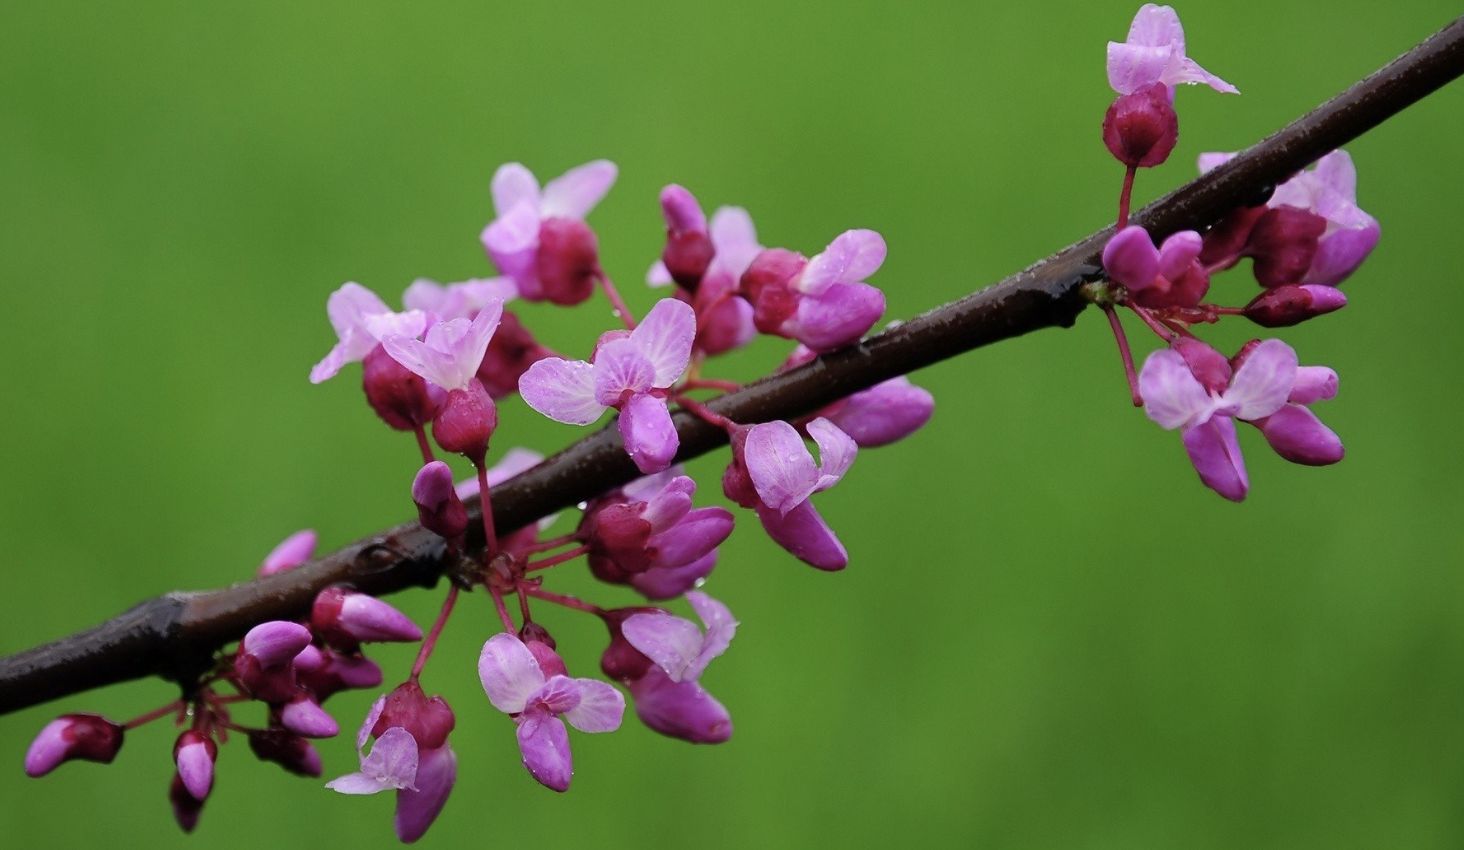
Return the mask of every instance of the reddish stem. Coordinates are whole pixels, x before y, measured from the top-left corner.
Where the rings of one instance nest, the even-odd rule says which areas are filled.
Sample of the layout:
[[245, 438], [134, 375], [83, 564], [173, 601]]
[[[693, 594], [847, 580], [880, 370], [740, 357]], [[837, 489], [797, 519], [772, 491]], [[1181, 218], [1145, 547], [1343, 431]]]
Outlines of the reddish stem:
[[1130, 165], [1126, 169], [1121, 191], [1117, 224], [1117, 229], [1122, 230], [1128, 223], [1132, 191], [1136, 172], [1136, 166]]
[[608, 276], [601, 270], [597, 276], [609, 301], [628, 329], [634, 330], [638, 323]]
[[552, 593], [535, 587], [519, 584], [520, 592], [536, 598], [566, 607], [598, 615], [604, 615], [604, 610], [594, 605], [570, 596]]
[[1144, 308], [1129, 304], [1130, 307], [1148, 327], [1167, 342], [1171, 342], [1180, 335], [1172, 328], [1156, 319], [1151, 312]]
[[730, 433], [738, 425], [730, 419], [715, 412], [698, 402], [683, 395], [677, 395], [672, 398], [684, 408], [705, 421]]
[[525, 572], [531, 572], [546, 569], [577, 558], [587, 553], [590, 549], [586, 544], [564, 552], [526, 565]]
[[435, 461], [435, 456], [423, 425], [418, 424], [414, 426], [414, 433], [425, 464]]
[[1143, 400], [1139, 391], [1137, 377], [1130, 348], [1117, 313], [1111, 306], [1105, 306], [1103, 310], [1107, 316], [1118, 346], [1134, 406], [1138, 407], [1143, 405]]
[[527, 597], [524, 594], [521, 586], [516, 585], [515, 590], [519, 602], [522, 620], [526, 625], [532, 620]]
[[578, 542], [577, 536], [573, 533], [539, 542], [516, 549], [518, 553], [526, 556], [549, 550], [573, 543]]
[[487, 480], [486, 463], [478, 463], [476, 467], [476, 471], [482, 507], [481, 513], [485, 536], [485, 545], [483, 560], [485, 564], [498, 554], [499, 548], [491, 503], [491, 489]]
[[422, 645], [409, 677], [412, 682], [417, 681], [427, 662], [453, 609], [459, 593], [459, 588], [453, 584], [449, 589], [446, 599], [432, 628]]
[[496, 610], [505, 629], [505, 631], [511, 634], [516, 634], [518, 630], [505, 606], [502, 594], [499, 590], [490, 586], [489, 592]]
[[123, 729], [130, 730], [168, 715], [182, 710], [185, 706], [182, 700], [178, 700], [146, 713], [123, 724]]

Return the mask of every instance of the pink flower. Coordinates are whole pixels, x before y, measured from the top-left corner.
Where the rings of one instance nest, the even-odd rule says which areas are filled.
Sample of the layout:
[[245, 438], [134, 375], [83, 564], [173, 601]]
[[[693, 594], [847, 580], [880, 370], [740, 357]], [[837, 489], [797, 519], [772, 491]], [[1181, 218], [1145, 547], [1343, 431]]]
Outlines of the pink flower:
[[738, 429], [733, 435], [733, 461], [724, 476], [724, 494], [744, 507], [754, 508], [768, 534], [790, 553], [818, 569], [839, 570], [848, 565], [847, 551], [810, 502], [811, 496], [836, 484], [843, 476], [856, 458], [858, 447], [850, 437], [827, 419], [819, 418], [809, 423], [806, 429], [819, 447], [823, 463], [816, 462], [795, 427], [781, 420]]
[[57, 718], [45, 726], [30, 745], [24, 760], [24, 772], [31, 777], [39, 777], [48, 773], [65, 761], [78, 759], [110, 764], [122, 746], [125, 731], [122, 725], [95, 714], [68, 714]]
[[419, 762], [419, 748], [416, 740], [407, 729], [399, 726], [386, 729], [373, 744], [369, 756], [364, 749], [381, 714], [386, 700], [384, 695], [374, 703], [358, 732], [357, 743], [360, 770], [333, 780], [325, 786], [341, 793], [355, 795], [373, 794], [385, 790], [414, 789]]
[[1182, 231], [1169, 236], [1160, 247], [1156, 248], [1146, 230], [1139, 226], [1128, 226], [1116, 233], [1105, 246], [1102, 256], [1103, 265], [1111, 279], [1125, 287], [1134, 303], [1146, 308], [1195, 307], [1209, 290], [1209, 276], [1197, 260], [1203, 245], [1203, 238], [1196, 231]]
[[1267, 419], [1286, 406], [1297, 377], [1298, 364], [1295, 352], [1280, 340], [1265, 340], [1242, 352], [1243, 360], [1233, 369], [1223, 356], [1198, 341], [1152, 353], [1146, 361], [1139, 376], [1139, 386], [1147, 415], [1164, 429], [1180, 429], [1187, 453], [1205, 485], [1234, 502], [1246, 498], [1248, 479], [1233, 420], [1256, 422]]
[[732, 732], [730, 715], [722, 705], [701, 687], [698, 680], [710, 661], [725, 651], [734, 635], [738, 624], [725, 605], [703, 593], [692, 591], [685, 595], [705, 627], [705, 632], [690, 621], [659, 611], [632, 613], [621, 622], [618, 635], [637, 653], [651, 662], [639, 675], [628, 677], [626, 683], [633, 695], [637, 714], [647, 726], [663, 734], [696, 743], [720, 743], [729, 739]]
[[883, 238], [873, 230], [849, 230], [834, 239], [824, 251], [811, 259], [784, 249], [768, 249], [757, 255], [740, 279], [740, 291], [754, 307], [754, 323], [759, 331], [797, 340], [817, 352], [831, 351], [855, 343], [881, 318], [886, 304], [882, 292], [863, 281], [881, 267], [887, 251]]
[[338, 342], [321, 362], [313, 368], [310, 375], [311, 382], [318, 384], [334, 376], [347, 363], [360, 361], [375, 347], [383, 335], [419, 336], [426, 328], [427, 318], [425, 314], [415, 310], [396, 314], [373, 292], [353, 282], [348, 282], [330, 295], [327, 304], [328, 317], [338, 336]]
[[[899, 376], [853, 394], [822, 409], [815, 416], [827, 419], [853, 439], [859, 448], [876, 448], [904, 439], [923, 427], [933, 415], [934, 399], [930, 392], [913, 384], [904, 376]], [[817, 355], [805, 346], [796, 346], [780, 370], [792, 369], [813, 360]]]
[[[1313, 169], [1302, 171], [1278, 187], [1264, 207], [1238, 211], [1207, 235], [1203, 262], [1213, 267], [1228, 267], [1244, 256], [1256, 257], [1256, 277], [1268, 288], [1288, 284], [1340, 285], [1369, 255], [1380, 238], [1380, 227], [1375, 218], [1358, 208], [1356, 201], [1356, 169], [1349, 155], [1340, 149], [1320, 158]], [[1232, 153], [1209, 153], [1199, 156], [1200, 172], [1205, 173], [1236, 156]]]
[[459, 318], [438, 322], [426, 329], [425, 339], [419, 341], [414, 334], [396, 333], [382, 335], [381, 344], [393, 359], [427, 381], [446, 391], [466, 390], [475, 377], [487, 348], [501, 318], [503, 301], [492, 298], [473, 319]]
[[556, 421], [580, 425], [591, 424], [611, 406], [620, 411], [619, 427], [626, 449], [641, 471], [648, 474], [668, 468], [680, 444], [665, 401], [666, 392], [678, 381], [688, 365], [697, 322], [692, 308], [674, 299], [661, 299], [630, 334], [615, 331], [602, 336], [592, 362], [547, 358], [533, 364], [519, 382], [520, 393], [531, 408]]
[[306, 562], [311, 558], [317, 544], [317, 533], [312, 529], [304, 529], [291, 535], [275, 547], [266, 557], [257, 572], [257, 576], [262, 577], [294, 568]]
[[423, 278], [415, 280], [405, 291], [402, 299], [405, 307], [435, 317], [435, 321], [448, 321], [459, 318], [472, 319], [482, 310], [496, 302], [501, 306], [517, 296], [517, 287], [513, 280], [507, 276], [488, 279], [475, 279], [444, 285], [430, 279]]
[[1186, 55], [1184, 33], [1177, 15], [1171, 7], [1146, 4], [1137, 13], [1131, 25], [1126, 41], [1122, 43], [1109, 42], [1107, 52], [1107, 70], [1110, 86], [1121, 95], [1129, 95], [1158, 83], [1171, 89], [1178, 84], [1204, 84], [1221, 93], [1239, 93], [1235, 87], [1206, 71]]
[[545, 645], [536, 641], [533, 649], [514, 635], [500, 632], [486, 642], [479, 661], [480, 678], [491, 705], [513, 717], [525, 767], [536, 780], [555, 791], [566, 791], [574, 772], [565, 722], [584, 732], [607, 732], [619, 728], [624, 710], [624, 697], [609, 684], [588, 678], [574, 679], [565, 675], [563, 662]]
[[599, 160], [574, 168], [549, 183], [541, 191], [535, 176], [520, 163], [505, 164], [496, 171], [491, 187], [497, 218], [484, 229], [481, 240], [496, 266], [516, 282], [520, 296], [529, 301], [547, 300], [560, 305], [578, 304], [590, 296], [599, 266], [595, 235], [582, 220], [612, 187], [618, 173], [615, 164], [605, 160]]
[[[668, 242], [665, 255], [651, 267], [646, 280], [655, 287], [673, 283], [673, 276], [666, 265], [668, 261], [693, 268], [678, 271], [682, 288], [676, 296], [693, 306], [697, 316], [696, 349], [710, 355], [720, 354], [745, 345], [756, 333], [752, 305], [739, 295], [739, 283], [743, 274], [763, 248], [757, 241], [755, 228], [747, 210], [737, 207], [720, 207], [712, 214], [709, 228], [694, 197], [681, 187], [672, 185], [663, 190], [662, 201], [668, 225]], [[699, 220], [701, 232], [693, 230]], [[709, 250], [709, 259], [699, 256]]]

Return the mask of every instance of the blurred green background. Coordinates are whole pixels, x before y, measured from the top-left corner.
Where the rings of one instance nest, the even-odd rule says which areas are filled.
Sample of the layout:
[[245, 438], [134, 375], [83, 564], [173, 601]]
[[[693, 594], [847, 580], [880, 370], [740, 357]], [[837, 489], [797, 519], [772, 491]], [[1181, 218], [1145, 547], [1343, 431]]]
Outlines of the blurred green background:
[[[0, 652], [13, 652], [92, 624], [149, 595], [244, 580], [279, 538], [308, 525], [329, 549], [408, 517], [413, 445], [377, 424], [359, 397], [356, 368], [318, 388], [305, 375], [334, 341], [322, 308], [331, 289], [354, 279], [393, 299], [417, 275], [451, 281], [490, 273], [476, 236], [492, 215], [487, 182], [499, 163], [521, 159], [544, 178], [599, 156], [621, 165], [620, 183], [593, 216], [607, 267], [640, 310], [653, 300], [638, 282], [662, 245], [656, 191], [680, 181], [706, 203], [749, 207], [765, 243], [814, 252], [846, 227], [878, 228], [891, 246], [880, 274], [893, 317], [906, 317], [993, 281], [1111, 221], [1121, 172], [1100, 144], [1106, 39], [1122, 38], [1137, 4], [799, 3], [260, 3], [8, 3], [0, 13], [0, 242], [9, 331], [0, 338], [7, 411], [0, 447]], [[1343, 392], [1318, 412], [1347, 441], [1350, 457], [1332, 469], [1292, 467], [1246, 431], [1253, 496], [1233, 506], [1199, 486], [1177, 439], [1129, 408], [1116, 353], [1099, 314], [919, 373], [939, 401], [935, 420], [916, 440], [864, 454], [844, 483], [818, 500], [855, 558], [845, 574], [820, 574], [783, 555], [744, 514], [709, 588], [742, 619], [740, 636], [702, 681], [733, 710], [737, 734], [724, 746], [693, 748], [630, 723], [613, 735], [574, 737], [578, 778], [564, 797], [537, 787], [519, 766], [511, 724], [482, 697], [473, 662], [495, 623], [481, 594], [465, 600], [424, 680], [456, 706], [460, 781], [426, 845], [659, 847], [979, 846], [990, 848], [1432, 848], [1464, 845], [1464, 647], [1457, 304], [1464, 86], [1455, 84], [1354, 144], [1362, 205], [1383, 223], [1382, 246], [1349, 284], [1350, 309], [1284, 334], [1307, 361], [1336, 367]], [[390, 799], [339, 797], [228, 745], [198, 835], [184, 839], [168, 814], [171, 732], [159, 725], [134, 733], [114, 766], [68, 765], [40, 782], [23, 777], [20, 760], [34, 732], [62, 710], [129, 716], [173, 698], [168, 685], [145, 680], [0, 718], [0, 844], [15, 846], [391, 846]], [[1457, 5], [1234, 1], [1180, 6], [1193, 56], [1245, 93], [1180, 92], [1182, 138], [1169, 167], [1140, 176], [1142, 201], [1190, 178], [1196, 153], [1244, 147], [1447, 24]], [[579, 356], [611, 317], [599, 298], [576, 310], [524, 309], [545, 340]], [[582, 432], [542, 420], [506, 403], [497, 445], [559, 449]], [[591, 675], [602, 641], [599, 625], [547, 611], [573, 672]], [[570, 567], [553, 586], [613, 604], [631, 599]], [[773, 341], [729, 362], [725, 374], [749, 378], [786, 350]], [[349, 734], [323, 746], [329, 776], [355, 769]], [[1240, 303], [1255, 287], [1244, 270], [1216, 280], [1217, 298]], [[328, 706], [353, 731], [373, 695], [355, 693]], [[393, 599], [425, 623], [440, 597], [420, 590]], [[694, 464], [710, 503], [724, 453]], [[375, 652], [393, 678], [407, 672], [410, 648]], [[1226, 326], [1210, 337], [1233, 348], [1247, 329]]]

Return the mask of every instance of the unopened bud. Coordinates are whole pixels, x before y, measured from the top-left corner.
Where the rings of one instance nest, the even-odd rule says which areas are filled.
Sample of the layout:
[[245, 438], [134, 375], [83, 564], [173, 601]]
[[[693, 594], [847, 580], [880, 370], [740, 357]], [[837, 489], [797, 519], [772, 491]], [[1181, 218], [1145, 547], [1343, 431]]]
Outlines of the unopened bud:
[[424, 527], [441, 537], [452, 541], [463, 534], [468, 524], [468, 514], [456, 492], [451, 467], [440, 461], [432, 461], [422, 467], [414, 480], [412, 488], [412, 498], [419, 511], [419, 520]]
[[199, 802], [206, 800], [211, 790], [214, 778], [214, 766], [217, 756], [217, 745], [212, 738], [193, 730], [186, 730], [178, 738], [174, 748], [174, 758], [177, 769], [177, 775], [189, 795]]
[[319, 777], [322, 773], [322, 763], [320, 755], [309, 741], [302, 737], [281, 729], [251, 730], [248, 734], [250, 748], [259, 759], [276, 763], [291, 773], [308, 777]]
[[1109, 151], [1122, 163], [1130, 167], [1153, 167], [1163, 163], [1172, 151], [1177, 141], [1178, 124], [1167, 87], [1160, 82], [1148, 88], [1117, 98], [1108, 109], [1103, 122], [1103, 140]]
[[368, 403], [381, 419], [392, 428], [404, 431], [412, 431], [431, 421], [436, 413], [440, 397], [424, 379], [400, 364], [379, 345], [370, 351], [363, 360], [363, 387]]
[[1244, 315], [1260, 326], [1271, 328], [1292, 326], [1308, 319], [1338, 310], [1346, 305], [1346, 298], [1342, 291], [1334, 287], [1314, 284], [1297, 285], [1289, 284], [1266, 290], [1245, 307]]
[[292, 569], [308, 561], [312, 555], [317, 543], [317, 535], [313, 529], [304, 529], [290, 536], [276, 546], [264, 560], [256, 575], [261, 577]]
[[543, 644], [552, 650], [557, 647], [557, 643], [548, 630], [539, 623], [531, 621], [526, 623], [519, 631], [519, 639], [525, 643], [536, 642]]
[[43, 776], [65, 761], [76, 759], [106, 764], [111, 763], [122, 746], [124, 727], [99, 715], [79, 713], [60, 716], [45, 726], [33, 741], [25, 757], [24, 768], [27, 775], [33, 777]]
[[333, 585], [321, 591], [317, 596], [311, 612], [311, 627], [330, 646], [343, 652], [353, 652], [361, 642], [408, 642], [421, 640], [422, 632], [409, 618], [387, 603], [374, 597]]
[[276, 707], [276, 715], [281, 726], [299, 735], [310, 738], [326, 738], [333, 737], [339, 733], [339, 727], [335, 720], [312, 699], [302, 694], [297, 696], [289, 702]]
[[660, 197], [664, 217], [667, 223], [667, 243], [662, 255], [662, 261], [671, 277], [677, 284], [690, 291], [696, 290], [714, 255], [714, 248], [707, 229], [707, 221], [698, 203], [689, 191], [673, 183], [662, 190]]
[[1325, 232], [1327, 221], [1322, 217], [1309, 211], [1289, 206], [1281, 206], [1268, 209], [1257, 221], [1250, 234], [1246, 251], [1254, 260], [1253, 272], [1258, 282], [1267, 287], [1298, 283], [1310, 268], [1316, 256], [1319, 238]]
[[490, 441], [498, 421], [496, 406], [482, 383], [474, 378], [466, 389], [455, 389], [450, 392], [433, 422], [433, 437], [445, 451], [464, 455], [478, 467], [484, 462]]
[[578, 219], [552, 217], [543, 220], [540, 227], [537, 257], [537, 273], [545, 299], [562, 306], [572, 306], [587, 300], [593, 292], [594, 282], [600, 271], [595, 234], [586, 223]]
[[783, 323], [797, 311], [798, 298], [789, 288], [788, 283], [807, 266], [807, 259], [792, 251], [774, 248], [761, 251], [740, 278], [740, 292], [754, 307], [753, 321], [756, 328], [763, 333], [779, 334]]

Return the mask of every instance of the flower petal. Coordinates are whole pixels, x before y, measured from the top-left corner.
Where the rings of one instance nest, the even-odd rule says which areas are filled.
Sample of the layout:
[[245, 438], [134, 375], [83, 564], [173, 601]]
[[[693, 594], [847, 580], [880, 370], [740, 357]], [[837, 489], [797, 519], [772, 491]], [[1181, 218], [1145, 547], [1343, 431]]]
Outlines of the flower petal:
[[624, 696], [611, 685], [594, 679], [584, 678], [576, 680], [580, 688], [580, 701], [574, 708], [564, 712], [564, 719], [576, 729], [589, 733], [614, 731], [620, 726], [625, 706]]
[[686, 598], [705, 626], [702, 647], [683, 677], [692, 680], [698, 679], [711, 660], [726, 651], [739, 625], [726, 605], [704, 593], [692, 590], [686, 594]]
[[844, 569], [848, 563], [847, 552], [835, 534], [818, 513], [811, 501], [805, 501], [783, 514], [762, 505], [755, 506], [758, 516], [769, 536], [789, 553], [815, 568], [831, 571]]
[[844, 232], [834, 239], [825, 250], [810, 260], [797, 280], [796, 288], [806, 294], [820, 294], [836, 283], [854, 284], [862, 282], [878, 270], [886, 257], [887, 247], [881, 235], [874, 230], [858, 229]]
[[1140, 291], [1153, 285], [1160, 269], [1160, 255], [1145, 228], [1134, 225], [1120, 230], [1105, 246], [1102, 253], [1102, 263], [1109, 276], [1132, 291]]
[[490, 189], [493, 198], [495, 210], [498, 216], [503, 216], [510, 210], [522, 204], [529, 206], [537, 213], [540, 202], [539, 184], [532, 172], [520, 163], [515, 162], [502, 165], [496, 171], [492, 179]]
[[696, 683], [691, 681], [673, 682], [658, 668], [650, 668], [644, 677], [629, 684], [635, 701], [636, 713], [646, 726], [662, 734], [695, 743], [715, 744], [728, 740], [733, 732], [730, 716], [726, 708]]
[[688, 364], [697, 328], [696, 314], [691, 306], [677, 299], [667, 298], [658, 301], [631, 333], [629, 339], [651, 363], [654, 369], [654, 387], [669, 388], [682, 376]]
[[665, 671], [672, 681], [682, 681], [703, 647], [702, 631], [691, 621], [671, 615], [659, 613], [636, 613], [627, 618], [622, 625], [622, 633], [629, 643]]
[[416, 777], [416, 789], [398, 789], [394, 819], [394, 828], [399, 840], [405, 843], [415, 842], [425, 833], [441, 811], [455, 783], [456, 773], [456, 756], [448, 745], [421, 752]]
[[414, 788], [419, 758], [417, 741], [404, 727], [394, 727], [388, 729], [377, 739], [370, 752], [361, 762], [362, 773], [375, 778], [383, 788]]
[[1283, 458], [1294, 463], [1316, 466], [1327, 465], [1340, 461], [1345, 456], [1345, 450], [1340, 438], [1305, 407], [1297, 404], [1288, 404], [1258, 424], [1269, 445]]
[[595, 367], [590, 363], [550, 357], [534, 362], [519, 379], [519, 390], [526, 403], [536, 411], [556, 421], [576, 425], [588, 425], [600, 417], [607, 408], [595, 399]]
[[762, 502], [782, 514], [807, 500], [820, 482], [819, 470], [798, 432], [786, 421], [774, 421], [753, 426], [748, 433], [744, 448], [744, 460], [757, 492]]
[[572, 760], [566, 726], [558, 717], [545, 715], [528, 718], [518, 727], [517, 736], [525, 767], [536, 780], [553, 790], [562, 792], [568, 789], [573, 773]]
[[360, 772], [356, 772], [342, 776], [325, 784], [325, 787], [344, 794], [355, 795], [373, 794], [385, 790], [389, 787], [376, 778]]
[[1223, 401], [1234, 408], [1236, 417], [1245, 420], [1257, 419], [1276, 413], [1286, 402], [1294, 383], [1298, 366], [1297, 357], [1293, 349], [1280, 340], [1272, 339], [1262, 342], [1254, 348], [1235, 373], [1230, 386], [1223, 395]]
[[615, 164], [607, 160], [596, 160], [572, 169], [547, 184], [544, 189], [540, 206], [543, 217], [559, 216], [578, 219], [583, 219], [605, 195], [614, 184], [618, 172]]
[[679, 438], [664, 399], [646, 394], [633, 395], [621, 412], [618, 424], [625, 449], [642, 473], [653, 474], [669, 468], [679, 448]]
[[1182, 355], [1170, 349], [1162, 349], [1152, 353], [1146, 360], [1139, 375], [1139, 387], [1147, 416], [1166, 429], [1174, 429], [1207, 417], [1213, 409], [1214, 402], [1203, 386], [1194, 376]]
[[758, 242], [755, 227], [749, 213], [742, 207], [720, 207], [714, 213], [709, 224], [709, 232], [715, 251], [712, 262], [706, 275], [726, 275], [735, 280], [745, 272], [756, 256], [763, 248]]
[[1204, 484], [1227, 499], [1238, 502], [1244, 500], [1248, 489], [1248, 478], [1236, 436], [1234, 421], [1230, 417], [1216, 416], [1196, 426], [1183, 430], [1183, 442], [1191, 461]]
[[480, 680], [491, 704], [500, 711], [511, 714], [523, 711], [528, 700], [546, 681], [544, 675], [530, 650], [515, 636], [505, 633], [497, 633], [484, 644], [479, 663]]
[[852, 465], [858, 453], [858, 446], [852, 438], [826, 418], [818, 417], [807, 425], [808, 434], [814, 439], [820, 450], [820, 475], [814, 492], [826, 490], [840, 480]]
[[600, 345], [595, 353], [594, 366], [594, 384], [595, 398], [598, 403], [607, 407], [619, 407], [627, 391], [637, 394], [645, 393], [655, 385], [655, 365], [631, 339], [617, 338]]
[[1288, 402], [1305, 405], [1334, 398], [1338, 389], [1338, 377], [1334, 370], [1320, 366], [1311, 366], [1297, 368], [1295, 380], [1288, 397]]

